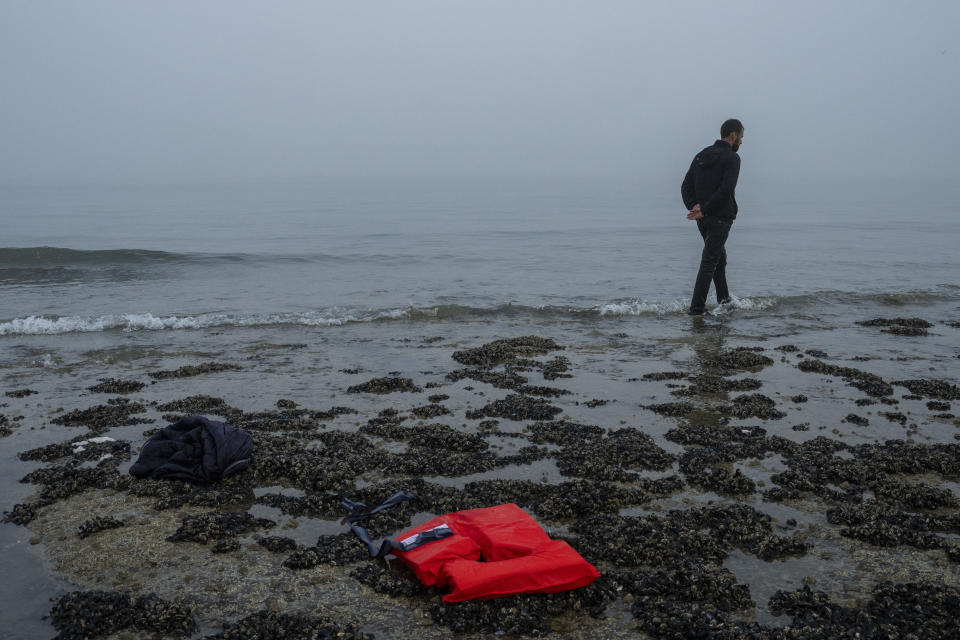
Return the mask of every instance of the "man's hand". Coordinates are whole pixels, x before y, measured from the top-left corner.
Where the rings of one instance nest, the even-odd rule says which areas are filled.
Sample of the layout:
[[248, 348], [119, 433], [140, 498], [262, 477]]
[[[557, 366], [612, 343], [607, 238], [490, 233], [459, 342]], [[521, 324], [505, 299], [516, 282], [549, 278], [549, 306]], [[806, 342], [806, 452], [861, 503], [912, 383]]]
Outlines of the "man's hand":
[[700, 208], [700, 204], [696, 204], [689, 212], [686, 216], [688, 220], [698, 220], [703, 218], [704, 216]]

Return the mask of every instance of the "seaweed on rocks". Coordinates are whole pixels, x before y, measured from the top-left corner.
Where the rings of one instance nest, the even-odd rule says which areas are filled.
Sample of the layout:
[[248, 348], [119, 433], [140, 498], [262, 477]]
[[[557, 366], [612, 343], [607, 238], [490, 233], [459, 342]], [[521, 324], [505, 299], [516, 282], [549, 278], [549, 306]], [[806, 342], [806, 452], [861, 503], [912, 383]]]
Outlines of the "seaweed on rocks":
[[932, 380], [914, 379], [912, 380], [906, 380], [894, 381], [893, 384], [905, 387], [910, 390], [913, 394], [924, 396], [932, 399], [936, 399], [948, 401], [960, 399], [960, 387], [941, 380]]
[[450, 396], [446, 394], [436, 394], [434, 395], [428, 396], [428, 401], [432, 403], [439, 403], [446, 400], [450, 398]]
[[942, 549], [948, 542], [934, 532], [960, 533], [960, 515], [938, 516], [928, 514], [918, 515], [902, 511], [890, 504], [871, 499], [861, 504], [842, 504], [837, 507], [829, 509], [826, 514], [829, 522], [836, 525], [846, 525], [840, 532], [842, 536], [860, 540], [879, 546], [887, 547], [908, 545], [923, 549]]
[[347, 393], [363, 393], [386, 394], [397, 392], [407, 392], [411, 393], [422, 392], [421, 388], [414, 384], [412, 379], [408, 378], [392, 377], [382, 377], [378, 378], [374, 378], [364, 383], [348, 387]]
[[223, 479], [212, 485], [200, 486], [179, 480], [144, 478], [129, 478], [125, 488], [130, 495], [158, 498], [152, 507], [158, 511], [187, 505], [220, 508], [231, 505], [241, 505], [248, 502], [253, 490], [245, 484], [247, 480], [242, 474]]
[[4, 515], [2, 522], [20, 525], [25, 525], [32, 521], [37, 515], [37, 505], [29, 503], [18, 503], [9, 511], [4, 511]]
[[590, 441], [584, 441], [565, 447], [556, 455], [557, 465], [562, 475], [586, 477], [598, 480], [619, 481], [636, 480], [638, 475], [627, 470], [662, 470], [670, 468], [676, 457], [658, 446], [650, 436], [632, 428], [627, 428], [614, 431], [601, 439]]
[[452, 413], [448, 408], [440, 404], [432, 403], [427, 405], [415, 407], [409, 412], [420, 419], [428, 419], [437, 417], [443, 415], [448, 415]]
[[588, 408], [594, 408], [608, 404], [608, 400], [593, 399], [584, 403]]
[[243, 412], [230, 417], [230, 424], [235, 427], [249, 431], [288, 432], [311, 432], [323, 426], [320, 420], [314, 413], [304, 409], [288, 409], [257, 412]]
[[877, 318], [866, 321], [859, 321], [855, 323], [861, 326], [876, 327], [906, 327], [926, 329], [933, 327], [933, 324], [920, 318]]
[[718, 494], [734, 496], [743, 495], [749, 495], [757, 491], [755, 482], [741, 473], [739, 468], [732, 473], [722, 468], [712, 468], [710, 472], [687, 474], [689, 483], [702, 489], [712, 491]]
[[879, 412], [879, 414], [891, 422], [895, 422], [905, 426], [907, 421], [907, 417], [903, 413], [897, 412]]
[[732, 400], [732, 405], [721, 408], [721, 412], [742, 419], [753, 417], [775, 420], [783, 418], [786, 414], [776, 409], [776, 404], [774, 400], [762, 394], [756, 394], [742, 395], [737, 397]]
[[226, 538], [219, 541], [210, 548], [211, 553], [217, 554], [230, 553], [240, 550], [241, 545], [238, 539], [234, 538]]
[[208, 362], [197, 365], [190, 365], [181, 367], [175, 370], [160, 370], [152, 372], [148, 372], [148, 375], [155, 380], [161, 380], [175, 378], [186, 378], [208, 373], [214, 373], [226, 371], [237, 371], [244, 368], [235, 364], [211, 362]]
[[80, 525], [78, 532], [79, 537], [83, 539], [91, 535], [100, 531], [125, 526], [124, 522], [115, 518], [107, 516], [99, 516], [86, 521]]
[[721, 351], [716, 357], [704, 363], [707, 366], [719, 370], [753, 370], [768, 366], [773, 364], [773, 360], [767, 356], [757, 352], [757, 349], [751, 348], [740, 347], [734, 349]]
[[196, 624], [192, 611], [183, 604], [167, 602], [152, 594], [134, 598], [125, 593], [101, 591], [73, 591], [59, 598], [49, 614], [53, 626], [60, 633], [55, 637], [59, 640], [82, 640], [109, 635], [125, 629], [132, 629], [178, 637], [188, 636], [196, 630]]
[[100, 379], [102, 380], [97, 384], [87, 388], [89, 391], [97, 393], [122, 394], [134, 393], [143, 389], [147, 384], [133, 379], [127, 381], [111, 378]]
[[378, 562], [362, 563], [350, 571], [350, 576], [378, 593], [395, 597], [402, 596], [411, 597], [427, 593], [428, 589], [408, 570], [404, 575], [390, 570], [384, 563]]
[[341, 490], [351, 487], [358, 475], [380, 468], [390, 458], [390, 454], [360, 434], [337, 431], [327, 431], [316, 435], [317, 446], [306, 448], [303, 443], [293, 438], [259, 433], [254, 433], [254, 449], [257, 453], [250, 467], [242, 474], [247, 482], [255, 482], [263, 486], [273, 484], [286, 484], [308, 491]]
[[486, 451], [465, 453], [451, 452], [429, 448], [411, 447], [405, 452], [392, 455], [382, 468], [383, 474], [395, 476], [414, 476], [427, 475], [455, 477], [490, 471], [502, 465], [502, 460], [492, 453]]
[[854, 457], [880, 472], [888, 474], [917, 474], [934, 471], [950, 478], [960, 477], [960, 444], [919, 444], [898, 440], [888, 440], [881, 444], [862, 444], [850, 449]]
[[927, 408], [932, 411], [948, 411], [952, 408], [950, 402], [932, 400], [926, 403]]
[[711, 394], [720, 394], [732, 391], [747, 391], [759, 389], [763, 384], [755, 378], [747, 378], [730, 380], [721, 376], [706, 374], [689, 377], [692, 384], [688, 387], [671, 392], [675, 396], [689, 396]]
[[369, 551], [365, 544], [352, 532], [333, 535], [323, 535], [319, 537], [316, 545], [297, 551], [288, 557], [283, 563], [284, 567], [294, 570], [310, 569], [321, 564], [336, 566], [341, 566], [361, 561], [369, 558]]
[[106, 405], [98, 405], [82, 410], [75, 410], [56, 417], [51, 422], [55, 424], [72, 427], [88, 427], [92, 433], [101, 433], [117, 426], [126, 426], [140, 424], [150, 424], [154, 420], [135, 417], [135, 414], [145, 413], [146, 407], [142, 404], [133, 402], [125, 398], [109, 399]]
[[534, 420], [550, 420], [563, 411], [559, 407], [555, 407], [544, 400], [516, 394], [510, 394], [504, 398], [488, 404], [480, 409], [467, 412], [467, 419], [479, 419], [484, 417], [509, 419], [517, 421]]
[[342, 498], [339, 494], [316, 494], [304, 496], [291, 496], [280, 494], [263, 494], [255, 498], [254, 502], [278, 509], [283, 513], [297, 517], [324, 518], [330, 519], [342, 517], [343, 513], [340, 503]]
[[171, 542], [189, 541], [205, 544], [212, 540], [218, 540], [276, 526], [274, 521], [263, 518], [256, 518], [248, 513], [229, 513], [211, 512], [203, 514], [185, 516], [176, 532], [166, 539]]
[[914, 638], [926, 640], [946, 640], [956, 637], [956, 620], [960, 613], [960, 589], [953, 586], [923, 582], [897, 584], [886, 581], [875, 586], [869, 600], [856, 606], [846, 606], [830, 602], [826, 593], [812, 590], [807, 586], [793, 592], [778, 591], [769, 601], [769, 609], [775, 614], [785, 613], [792, 617], [791, 624], [784, 630], [789, 638], [806, 638], [810, 640], [885, 638]]
[[258, 544], [268, 550], [275, 553], [285, 553], [296, 550], [298, 547], [296, 541], [290, 538], [281, 536], [265, 536], [256, 541]]
[[282, 638], [286, 640], [372, 640], [370, 635], [362, 633], [355, 625], [339, 623], [328, 617], [283, 613], [263, 610], [245, 617], [235, 623], [226, 625], [223, 631], [215, 635], [204, 636], [204, 640], [241, 640]]
[[121, 477], [115, 468], [100, 466], [93, 468], [81, 468], [76, 461], [62, 465], [55, 465], [37, 469], [23, 477], [19, 482], [37, 484], [42, 485], [35, 505], [43, 506], [68, 497], [79, 494], [91, 488], [102, 489], [112, 488], [117, 489], [124, 489], [129, 481], [128, 477]]
[[484, 601], [467, 601], [459, 603], [439, 603], [430, 608], [428, 614], [433, 620], [457, 633], [477, 633], [503, 635], [516, 634], [541, 635], [552, 631], [551, 618], [570, 614], [600, 617], [605, 609], [617, 596], [614, 586], [607, 578], [602, 577], [588, 586], [555, 594], [524, 594]]
[[894, 335], [918, 337], [919, 336], [925, 336], [930, 335], [926, 329], [920, 327], [904, 326], [892, 326], [881, 330], [882, 332]]
[[130, 455], [130, 443], [109, 438], [88, 438], [84, 436], [79, 436], [69, 441], [48, 445], [18, 453], [18, 459], [25, 461], [35, 460], [50, 462], [67, 457], [71, 457], [78, 461], [98, 461], [106, 457], [116, 457], [120, 459], [128, 459]]
[[528, 427], [528, 437], [530, 441], [538, 444], [549, 443], [565, 446], [577, 446], [589, 441], [596, 441], [602, 438], [605, 432], [604, 428], [594, 425], [586, 425], [564, 420], [545, 422], [538, 422]]
[[669, 371], [665, 372], [657, 372], [644, 374], [641, 379], [645, 381], [654, 381], [677, 380], [686, 378], [688, 374], [682, 371]]
[[645, 408], [665, 416], [676, 417], [684, 417], [691, 414], [697, 410], [695, 406], [689, 402], [670, 402], [668, 403], [662, 403], [647, 405]]
[[544, 379], [549, 380], [555, 380], [559, 378], [568, 378], [573, 377], [569, 374], [565, 373], [569, 368], [569, 359], [563, 356], [558, 356], [541, 365], [541, 369]]
[[516, 361], [521, 358], [527, 358], [534, 356], [545, 355], [551, 351], [560, 350], [564, 348], [552, 339], [529, 335], [515, 338], [497, 340], [478, 347], [454, 352], [453, 359], [462, 365], [489, 368], [497, 365]]
[[774, 348], [779, 351], [786, 353], [791, 353], [800, 351], [798, 347], [792, 344], [781, 345]]
[[801, 361], [797, 366], [801, 371], [841, 377], [850, 385], [855, 387], [871, 396], [877, 397], [890, 396], [893, 392], [892, 386], [883, 380], [880, 376], [850, 367], [842, 367], [828, 364], [816, 359]]
[[623, 585], [626, 591], [636, 596], [635, 609], [643, 608], [658, 599], [668, 599], [676, 602], [699, 603], [708, 603], [723, 611], [730, 612], [755, 607], [747, 585], [738, 583], [733, 573], [721, 566], [699, 563], [688, 560], [680, 559], [676, 563], [648, 572], [629, 572], [617, 574], [615, 579]]
[[948, 489], [934, 487], [924, 483], [909, 483], [892, 480], [877, 483], [871, 487], [877, 499], [890, 504], [898, 504], [914, 510], [923, 509], [935, 509], [947, 507], [958, 507], [958, 501], [953, 492]]
[[357, 410], [350, 407], [340, 406], [332, 406], [329, 410], [323, 411], [315, 411], [310, 414], [314, 420], [327, 421], [334, 420], [337, 416], [357, 414]]
[[5, 396], [13, 398], [23, 398], [35, 394], [40, 393], [36, 391], [31, 389], [22, 389], [18, 390], [14, 390], [5, 392]]
[[465, 453], [486, 451], [490, 445], [480, 436], [461, 432], [445, 424], [432, 424], [412, 427], [407, 430], [410, 446], [417, 447]]
[[709, 506], [685, 510], [671, 510], [666, 515], [626, 516], [603, 514], [581, 520], [571, 525], [571, 530], [578, 535], [575, 546], [590, 562], [604, 561], [616, 567], [664, 567], [687, 561], [719, 565], [733, 548], [740, 548], [749, 553], [775, 557], [804, 553], [809, 548], [808, 544], [798, 539], [779, 540], [773, 534], [771, 517], [747, 505], [730, 504], [721, 506]]
[[869, 420], [863, 417], [856, 414], [850, 413], [842, 420], [845, 422], [857, 425], [858, 426], [864, 427], [869, 425]]
[[241, 415], [241, 411], [230, 406], [221, 398], [204, 395], [194, 395], [179, 400], [155, 405], [157, 411], [168, 413], [175, 412], [183, 415], [200, 414], [217, 415], [228, 419]]
[[802, 394], [798, 394], [798, 395], [791, 396], [791, 401], [795, 402], [796, 403], [804, 403], [808, 401], [809, 399], [806, 395]]

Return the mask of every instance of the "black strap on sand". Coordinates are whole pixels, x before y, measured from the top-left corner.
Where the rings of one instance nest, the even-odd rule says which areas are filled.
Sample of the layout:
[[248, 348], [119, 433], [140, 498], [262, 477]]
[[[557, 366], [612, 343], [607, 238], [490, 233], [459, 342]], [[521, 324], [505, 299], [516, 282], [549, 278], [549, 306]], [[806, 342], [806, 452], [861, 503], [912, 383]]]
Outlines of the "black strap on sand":
[[378, 548], [370, 538], [365, 528], [356, 523], [370, 517], [381, 511], [395, 506], [403, 502], [418, 499], [415, 495], [405, 490], [400, 490], [381, 504], [373, 508], [369, 508], [363, 503], [354, 501], [347, 498], [342, 498], [341, 505], [348, 511], [348, 515], [343, 519], [349, 525], [351, 530], [356, 535], [368, 546], [371, 558], [379, 559], [384, 557], [396, 549], [403, 550], [401, 544], [391, 539], [385, 539]]

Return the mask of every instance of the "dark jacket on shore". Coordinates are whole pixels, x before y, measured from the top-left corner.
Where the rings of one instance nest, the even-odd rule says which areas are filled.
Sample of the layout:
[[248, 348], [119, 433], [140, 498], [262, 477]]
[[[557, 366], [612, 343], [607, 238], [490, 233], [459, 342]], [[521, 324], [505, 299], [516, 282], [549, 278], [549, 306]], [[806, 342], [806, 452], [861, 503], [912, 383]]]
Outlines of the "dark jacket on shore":
[[249, 433], [226, 424], [199, 416], [188, 416], [154, 434], [144, 445], [137, 460], [129, 469], [130, 475], [160, 479], [184, 480], [196, 483], [209, 483], [231, 475], [248, 467], [251, 462], [253, 443]]
[[738, 209], [735, 197], [735, 190], [740, 168], [740, 158], [727, 141], [717, 140], [713, 145], [705, 148], [695, 156], [683, 181], [681, 191], [684, 204], [688, 210], [698, 203], [705, 218], [714, 218], [732, 220], [736, 218]]

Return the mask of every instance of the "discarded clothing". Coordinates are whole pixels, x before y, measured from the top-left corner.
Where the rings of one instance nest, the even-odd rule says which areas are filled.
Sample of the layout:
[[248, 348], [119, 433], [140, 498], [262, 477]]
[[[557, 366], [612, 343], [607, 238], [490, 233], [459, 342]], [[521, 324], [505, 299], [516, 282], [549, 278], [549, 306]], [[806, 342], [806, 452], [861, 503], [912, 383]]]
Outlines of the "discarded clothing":
[[197, 416], [187, 416], [152, 436], [143, 447], [137, 460], [129, 469], [130, 475], [160, 479], [176, 479], [199, 483], [209, 483], [236, 473], [248, 467], [251, 461], [253, 442], [249, 433], [226, 424]]
[[524, 593], [554, 593], [587, 586], [600, 577], [600, 573], [564, 541], [551, 539], [535, 520], [514, 503], [457, 512], [436, 517], [402, 534], [393, 540], [386, 540], [378, 550], [356, 521], [415, 496], [400, 491], [378, 507], [366, 512], [366, 506], [346, 499], [342, 504], [352, 512], [347, 519], [355, 533], [369, 546], [372, 557], [382, 557], [390, 552], [407, 565], [425, 586], [451, 587], [452, 591], [443, 597], [444, 603], [477, 599], [489, 599]]

